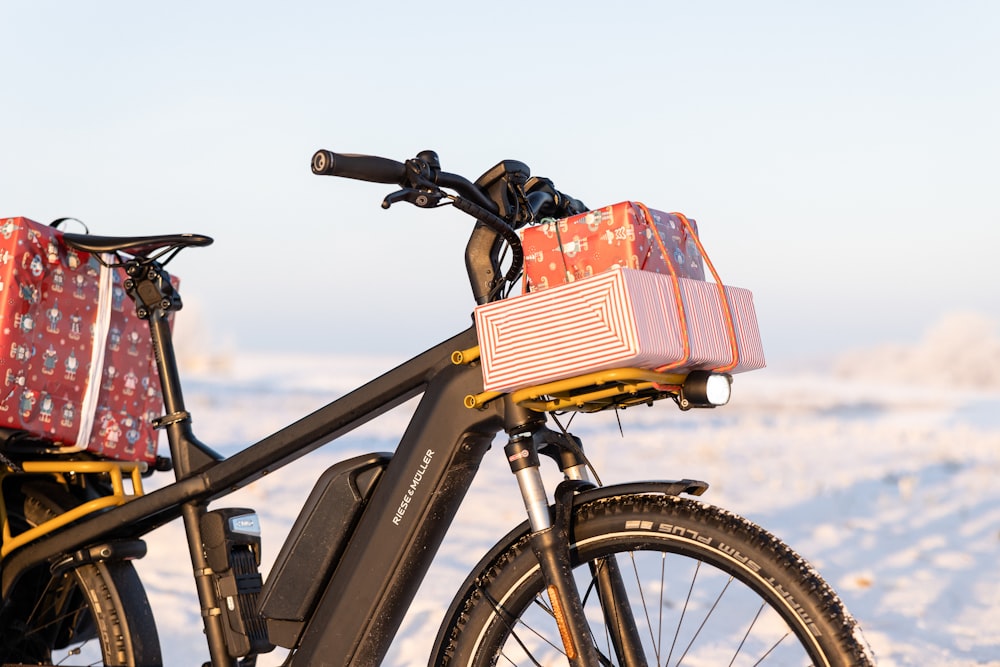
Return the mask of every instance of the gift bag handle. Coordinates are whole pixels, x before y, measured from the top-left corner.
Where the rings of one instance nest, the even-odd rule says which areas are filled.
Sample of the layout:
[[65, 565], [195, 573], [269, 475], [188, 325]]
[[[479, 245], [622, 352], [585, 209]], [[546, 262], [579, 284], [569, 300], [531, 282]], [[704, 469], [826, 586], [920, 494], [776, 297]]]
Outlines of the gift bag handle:
[[[672, 212], [680, 220], [688, 235], [694, 242], [714, 280], [719, 294], [731, 352], [731, 363], [712, 369], [718, 372], [726, 372], [736, 367], [739, 362], [739, 352], [738, 339], [735, 328], [735, 323], [722, 281], [687, 217], [683, 213]], [[657, 243], [669, 270], [677, 308], [683, 348], [683, 355], [681, 359], [656, 369], [661, 372], [682, 366], [690, 361], [690, 343], [686, 315], [684, 308], [677, 271], [671, 261], [650, 210], [643, 203], [635, 202], [652, 229]]]
[[64, 223], [71, 222], [79, 223], [84, 228], [84, 233], [89, 234], [89, 229], [84, 222], [74, 217], [63, 217], [54, 220], [48, 224], [50, 227], [64, 231], [61, 228]]

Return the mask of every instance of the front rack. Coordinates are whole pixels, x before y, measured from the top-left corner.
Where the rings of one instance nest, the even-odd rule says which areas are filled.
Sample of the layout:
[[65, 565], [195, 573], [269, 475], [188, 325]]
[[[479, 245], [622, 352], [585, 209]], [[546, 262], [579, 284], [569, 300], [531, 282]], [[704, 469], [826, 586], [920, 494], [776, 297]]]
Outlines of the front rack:
[[518, 390], [512, 393], [514, 403], [538, 412], [553, 411], [570, 411], [591, 412], [651, 403], [656, 400], [679, 396], [686, 374], [663, 373], [647, 369], [635, 368], [619, 368], [592, 373]]
[[[571, 411], [594, 412], [646, 404], [665, 398], [675, 398], [680, 395], [687, 373], [667, 373], [646, 369], [629, 367], [604, 370], [511, 391], [511, 399], [518, 405], [539, 412]], [[506, 392], [489, 391], [466, 396], [464, 405], [468, 408], [481, 408]], [[479, 347], [455, 352], [452, 356], [453, 363], [460, 364], [471, 363], [479, 358]]]

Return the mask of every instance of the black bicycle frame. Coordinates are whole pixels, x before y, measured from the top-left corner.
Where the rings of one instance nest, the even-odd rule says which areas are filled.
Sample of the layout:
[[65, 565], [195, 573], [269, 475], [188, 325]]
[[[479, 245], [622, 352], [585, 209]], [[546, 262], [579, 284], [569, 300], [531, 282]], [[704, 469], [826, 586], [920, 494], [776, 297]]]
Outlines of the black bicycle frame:
[[[377, 664], [384, 655], [494, 436], [505, 426], [502, 400], [484, 409], [462, 409], [464, 396], [483, 390], [479, 367], [452, 364], [451, 353], [477, 344], [475, 329], [468, 329], [225, 460], [194, 439], [185, 415], [166, 322], [154, 316], [150, 322], [155, 351], [164, 373], [164, 399], [167, 413], [180, 416], [166, 427], [178, 481], [54, 533], [15, 552], [5, 561], [2, 576], [4, 598], [24, 571], [56, 557], [105, 540], [136, 538], [183, 514], [189, 542], [200, 550], [201, 538], [196, 519], [210, 500], [221, 497], [299, 458], [418, 395], [424, 394], [391, 460], [366, 507], [355, 532], [303, 633], [290, 664]], [[213, 664], [231, 664], [220, 634], [211, 629], [211, 618], [205, 618]], [[203, 607], [211, 608], [215, 592], [199, 584]]]
[[[176, 482], [51, 533], [18, 549], [5, 560], [0, 583], [0, 594], [5, 601], [18, 580], [28, 571], [86, 547], [116, 540], [133, 540], [178, 517], [183, 519], [213, 666], [236, 665], [226, 646], [218, 600], [204, 550], [200, 523], [209, 503], [301, 457], [416, 396], [423, 395], [400, 442], [365, 505], [352, 534], [303, 629], [287, 665], [369, 665], [381, 662], [494, 437], [501, 430], [523, 434], [544, 425], [544, 416], [514, 405], [507, 396], [478, 409], [465, 409], [465, 397], [483, 391], [479, 366], [452, 364], [452, 353], [478, 345], [475, 329], [470, 328], [232, 456], [224, 458], [196, 439], [184, 404], [167, 315], [181, 303], [168, 288], [169, 280], [153, 272], [147, 283], [128, 293], [143, 302], [161, 382], [166, 415], [158, 421], [166, 429]], [[499, 252], [504, 236], [480, 219], [466, 248], [466, 264], [477, 303], [486, 302], [495, 291], [500, 273]], [[205, 245], [206, 237], [175, 236], [145, 239], [74, 238], [77, 247], [89, 252], [152, 250], [165, 246]], [[574, 631], [586, 628], [578, 596], [569, 591], [563, 602]], [[140, 283], [153, 260], [138, 260], [125, 270]], [[462, 210], [506, 222], [488, 210], [462, 205]], [[551, 577], [568, 589], [568, 574], [559, 566]], [[543, 547], [549, 556], [559, 556], [554, 547], [566, 548], [565, 538]]]
[[460, 411], [455, 409], [470, 392], [482, 391], [482, 380], [478, 369], [451, 365], [439, 369], [432, 377], [417, 408], [354, 533], [290, 663], [294, 665], [333, 664], [379, 665], [386, 651], [494, 437], [504, 425], [499, 408], [482, 411]]

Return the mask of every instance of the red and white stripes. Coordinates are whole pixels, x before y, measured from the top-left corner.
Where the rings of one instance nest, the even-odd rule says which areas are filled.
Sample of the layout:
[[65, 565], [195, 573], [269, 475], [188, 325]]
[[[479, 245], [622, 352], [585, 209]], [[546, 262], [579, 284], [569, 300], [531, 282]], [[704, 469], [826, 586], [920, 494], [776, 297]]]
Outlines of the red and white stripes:
[[[629, 366], [651, 368], [712, 369], [733, 364], [728, 326], [716, 283], [679, 278], [688, 340], [688, 355], [685, 359], [681, 318], [670, 276], [621, 267], [583, 280], [477, 307], [475, 315], [479, 338], [485, 391], [506, 391], [601, 370]], [[751, 294], [747, 289], [724, 287], [732, 317], [740, 357], [731, 372], [741, 372], [765, 366]]]

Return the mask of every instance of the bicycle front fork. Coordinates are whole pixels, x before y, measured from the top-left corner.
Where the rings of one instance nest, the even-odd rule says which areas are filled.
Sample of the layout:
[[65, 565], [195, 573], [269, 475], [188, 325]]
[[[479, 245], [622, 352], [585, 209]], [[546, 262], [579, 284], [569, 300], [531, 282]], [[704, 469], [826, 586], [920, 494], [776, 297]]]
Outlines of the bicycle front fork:
[[[535, 430], [515, 433], [504, 450], [520, 489], [531, 529], [531, 544], [543, 576], [553, 615], [556, 621], [568, 662], [573, 667], [595, 667], [602, 662], [586, 619], [581, 598], [573, 573], [570, 551], [574, 494], [591, 486], [580, 441], [571, 435], [555, 432], [543, 425]], [[590, 574], [602, 608], [612, 645], [621, 665], [645, 666], [637, 629], [629, 608], [620, 604], [627, 600], [619, 569], [613, 557], [590, 562]], [[556, 488], [554, 509], [550, 507], [540, 471], [539, 452], [556, 460], [566, 479]]]

